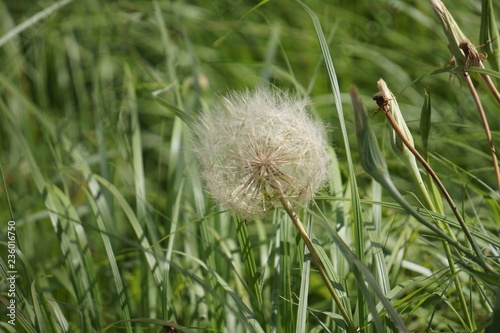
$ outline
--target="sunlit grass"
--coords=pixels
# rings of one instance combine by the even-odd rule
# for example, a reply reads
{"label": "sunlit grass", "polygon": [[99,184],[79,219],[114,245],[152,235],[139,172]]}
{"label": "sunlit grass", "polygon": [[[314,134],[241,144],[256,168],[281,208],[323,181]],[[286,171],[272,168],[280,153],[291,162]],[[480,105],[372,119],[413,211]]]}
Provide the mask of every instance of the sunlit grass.
{"label": "sunlit grass", "polygon": [[[482,124],[464,77],[464,68],[449,68],[448,41],[429,2],[413,5],[382,1],[359,1],[337,5],[308,0],[309,12],[297,2],[173,1],[98,2],[92,1],[39,2],[34,5],[11,1],[0,3],[0,161],[2,169],[0,192],[0,328],[9,332],[157,332],[237,332],[342,332],[349,329],[287,213],[279,209],[264,218],[249,223],[220,210],[205,190],[193,153],[191,123],[201,109],[212,109],[222,94],[270,83],[313,100],[311,115],[328,126],[329,182],[310,205],[297,212],[352,323],[363,332],[423,331],[444,332],[480,332],[489,326],[492,333],[500,328],[497,297],[500,206],[495,174]],[[470,246],[457,219],[420,164],[417,168],[429,192],[423,196],[404,163],[390,148],[390,129],[384,117],[372,99],[381,76],[393,92],[415,144],[446,187],[481,253]],[[368,153],[358,144],[349,87],[356,84],[372,132],[364,132],[372,144],[376,141],[395,191],[389,191],[365,172]],[[477,46],[496,33],[484,29],[494,26],[474,1],[445,2],[464,34]],[[10,219],[16,221],[16,327],[9,325],[6,308],[9,303],[7,223]],[[474,84],[490,125],[493,142],[499,142],[498,104],[485,86]],[[498,82],[498,41],[492,40],[485,72]],[[439,227],[443,234],[422,224],[422,220]],[[469,68],[472,77],[480,79],[477,68]],[[494,3],[492,14],[499,14]]]}

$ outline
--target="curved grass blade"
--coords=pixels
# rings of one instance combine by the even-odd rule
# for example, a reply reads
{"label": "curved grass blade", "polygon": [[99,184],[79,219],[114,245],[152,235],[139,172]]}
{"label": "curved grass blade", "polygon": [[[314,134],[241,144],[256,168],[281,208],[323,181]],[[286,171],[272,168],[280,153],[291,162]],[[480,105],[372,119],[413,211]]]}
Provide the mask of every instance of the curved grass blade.
{"label": "curved grass blade", "polygon": [[494,12],[493,4],[493,0],[482,0],[481,11],[481,21],[479,42],[483,45],[482,47],[486,52],[488,56],[488,62],[494,70],[498,71],[500,68],[500,58],[499,37],[500,37],[496,23]]}
{"label": "curved grass blade", "polygon": [[129,333],[133,332],[132,327],[129,320],[131,319],[124,286],[118,265],[116,261],[116,256],[113,250],[112,245],[107,230],[106,225],[111,226],[113,225],[111,215],[106,201],[103,196],[99,195],[99,189],[95,180],[93,180],[89,182],[89,186],[93,194],[86,190],[85,190],[88,200],[95,217],[105,249],[111,270],[114,282],[119,299],[121,313],[119,317],[124,320],[125,326],[125,331]]}
{"label": "curved grass blade", "polygon": [[67,196],[57,187],[50,184],[46,184],[46,205],[50,212],[50,218],[60,240],[61,248],[67,267],[71,274],[72,284],[76,294],[78,303],[83,313],[83,318],[87,329],[93,329],[96,327],[102,327],[104,321],[102,311],[99,311],[102,307],[95,268],[85,231],[82,226],[77,212]]}
{"label": "curved grass blade", "polygon": [[496,293],[496,298],[493,315],[492,314],[493,324],[488,328],[487,332],[500,332],[500,276],[498,279],[498,283]]}
{"label": "curved grass blade", "polygon": [[175,268],[185,275],[190,277],[194,281],[202,285],[203,289],[209,292],[221,301],[221,305],[226,305],[228,301],[224,297],[229,297],[234,302],[234,306],[226,306],[225,309],[231,311],[235,311],[234,307],[240,312],[236,314],[245,325],[247,327],[256,333],[265,333],[262,327],[255,317],[252,311],[245,304],[240,296],[231,288],[230,284],[226,281],[215,271],[203,261],[196,257],[183,252],[174,251],[174,253],[187,259],[191,260],[198,265],[215,280],[217,284],[226,294],[222,299],[220,293],[212,288],[211,283],[203,279],[198,275],[177,266]]}
{"label": "curved grass blade", "polygon": [[428,141],[429,135],[431,128],[431,97],[429,93],[428,89],[424,89],[424,103],[421,110],[420,124],[420,128],[422,144],[423,149],[422,152],[423,157],[427,160],[428,150]]}
{"label": "curved grass blade", "polygon": [[[361,284],[366,284],[371,287],[377,298],[386,310],[388,315],[392,320],[394,324],[400,332],[409,332],[408,329],[399,316],[396,310],[391,304],[370,271],[349,248],[348,246],[331,226],[328,220],[325,216],[321,216],[311,211],[310,212],[322,225],[332,238],[334,242],[342,253],[354,272],[359,275],[355,276]],[[368,305],[374,320],[378,320],[379,314],[373,306],[373,303]],[[371,297],[366,287],[364,288],[360,288],[363,295],[367,299]],[[319,255],[321,256],[321,248],[318,248]],[[381,323],[376,323],[377,327],[381,327]]]}
{"label": "curved grass blade", "polygon": [[[306,5],[301,0],[296,0],[299,5],[308,13],[312,20],[315,29],[327,70],[336,107],[345,148],[346,159],[348,164],[348,172],[351,189],[351,194],[353,217],[353,223],[355,238],[355,252],[362,262],[365,252],[364,245],[363,224],[360,200],[359,195],[349,142],[348,135],[343,112],[340,90],[336,73],[329,50],[327,42],[317,15]],[[360,326],[364,326],[366,318],[366,304],[363,299],[361,292],[358,298],[358,317]]]}
{"label": "curved grass blade", "polygon": [[262,311],[263,301],[263,296],[260,289],[259,280],[260,275],[257,270],[257,267],[250,238],[249,237],[246,223],[242,220],[236,217],[234,217],[239,244],[246,275],[248,276],[247,282],[248,280],[250,295],[250,301],[258,321],[263,325],[268,321]]}

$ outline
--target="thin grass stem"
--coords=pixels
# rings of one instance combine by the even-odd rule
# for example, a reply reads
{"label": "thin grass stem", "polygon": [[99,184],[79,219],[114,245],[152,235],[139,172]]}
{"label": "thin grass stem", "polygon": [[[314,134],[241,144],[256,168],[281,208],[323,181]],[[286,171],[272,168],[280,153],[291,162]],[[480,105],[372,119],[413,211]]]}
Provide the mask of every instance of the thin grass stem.
{"label": "thin grass stem", "polygon": [[464,76],[473,99],[476,105],[483,124],[483,127],[485,131],[487,141],[489,146],[493,164],[494,171],[497,183],[497,188],[500,192],[500,171],[497,158],[496,149],[493,141],[492,136],[488,122],[484,109],[478,95],[471,78],[469,74],[464,70]]}
{"label": "thin grass stem", "polygon": [[1,47],[8,42],[20,34],[27,29],[31,28],[40,21],[51,15],[62,7],[72,2],[74,0],[63,0],[54,3],[40,11],[25,21],[10,30],[0,38],[0,47]]}
{"label": "thin grass stem", "polygon": [[405,145],[415,156],[429,173],[446,199],[459,223],[468,241],[472,247],[483,268],[487,271],[493,272],[493,270],[486,262],[483,254],[479,246],[470,232],[458,209],[453,200],[435,172],[432,168],[407,139],[394,118],[391,112],[389,103],[390,97],[380,92],[373,97],[377,102],[380,108],[386,116],[395,132],[401,139]]}
{"label": "thin grass stem", "polygon": [[332,284],[320,259],[308,235],[289,200],[283,196],[280,198],[280,202],[291,219],[308,249],[310,253],[312,260],[315,264],[323,280],[331,295],[339,309],[348,327],[348,331],[353,332],[358,332],[352,321],[350,317],[342,303]]}

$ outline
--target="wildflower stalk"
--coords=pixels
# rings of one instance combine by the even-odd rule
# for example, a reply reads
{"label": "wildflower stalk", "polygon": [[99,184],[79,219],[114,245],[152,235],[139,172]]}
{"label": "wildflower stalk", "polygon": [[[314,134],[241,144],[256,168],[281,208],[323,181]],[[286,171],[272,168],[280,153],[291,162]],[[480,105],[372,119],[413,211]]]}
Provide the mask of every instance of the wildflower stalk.
{"label": "wildflower stalk", "polygon": [[[442,213],[442,208],[438,211],[427,190],[423,181],[419,170],[416,164],[416,158],[406,146],[402,144],[402,138],[396,134],[392,128],[391,135],[393,150],[398,154],[403,156],[403,160],[409,165],[409,169],[413,179],[416,180],[419,189],[424,198],[424,201],[428,209],[432,211]],[[388,88],[384,80],[378,80],[379,93],[382,96],[389,96],[390,112],[405,138],[411,146],[415,145],[410,131],[407,126],[395,97]],[[444,240],[442,240],[443,247],[449,266],[451,273],[460,302],[465,313],[465,317],[470,329],[473,325],[463,291],[461,282],[457,274],[458,273],[451,250],[451,246]],[[457,240],[450,227],[438,219],[437,224],[441,229],[446,231],[455,241]]]}
{"label": "wildflower stalk", "polygon": [[383,111],[396,134],[397,134],[405,146],[406,146],[425,168],[435,182],[450,206],[467,239],[475,253],[478,260],[482,267],[491,272],[491,269],[485,260],[482,252],[474,238],[470,232],[465,222],[448,192],[433,169],[408,140],[392,114],[391,107],[391,101],[394,97],[388,88],[384,80],[380,79],[377,83],[379,87],[379,93],[375,94],[373,98],[377,103],[381,111]]}
{"label": "wildflower stalk", "polygon": [[[463,33],[454,19],[442,2],[441,0],[430,0],[432,7],[440,21],[449,43],[449,48],[452,53],[454,59],[463,66],[463,75],[476,105],[484,128],[491,155],[495,175],[497,182],[497,188],[500,192],[500,171],[495,147],[492,138],[487,119],[477,93],[467,69],[470,65],[484,69],[483,58],[477,51],[476,48]],[[500,94],[497,89],[490,76],[481,72],[480,77],[491,93],[498,103],[500,103]]]}
{"label": "wildflower stalk", "polygon": [[491,272],[493,270],[467,248],[455,240],[449,235],[432,223],[428,221],[421,215],[405,200],[392,181],[388,171],[387,164],[374,135],[367,120],[365,107],[363,105],[357,89],[353,86],[351,89],[351,97],[354,108],[356,135],[360,150],[361,162],[363,169],[381,185],[403,208],[419,222],[435,233],[437,236],[442,238],[461,252],[487,270]]}
{"label": "wildflower stalk", "polygon": [[299,234],[303,240],[309,251],[313,262],[316,266],[320,275],[324,282],[339,310],[344,318],[345,321],[350,332],[358,332],[352,321],[348,313],[343,305],[341,300],[331,282],[326,272],[325,268],[320,259],[318,254],[313,245],[308,235],[289,200],[283,196],[280,198],[280,202],[287,213],[296,227]]}

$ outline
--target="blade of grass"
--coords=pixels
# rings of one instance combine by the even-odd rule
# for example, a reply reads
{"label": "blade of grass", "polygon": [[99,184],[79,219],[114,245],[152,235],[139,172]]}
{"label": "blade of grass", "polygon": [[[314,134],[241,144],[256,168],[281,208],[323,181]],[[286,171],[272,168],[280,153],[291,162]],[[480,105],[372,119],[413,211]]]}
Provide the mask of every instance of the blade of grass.
{"label": "blade of grass", "polygon": [[[238,25],[242,23],[246,16],[247,16],[257,10],[257,9],[265,4],[271,0],[262,0],[250,9],[242,16],[239,19],[237,23]],[[214,47],[219,47],[227,38],[234,30],[232,29],[227,31],[227,33],[216,40],[213,44]]]}
{"label": "blade of grass", "polygon": [[203,286],[203,289],[211,293],[214,297],[218,298],[221,304],[227,304],[226,296],[228,297],[233,301],[235,306],[230,306],[226,307],[227,311],[235,311],[235,307],[239,312],[237,315],[247,328],[256,333],[264,333],[263,329],[256,319],[251,310],[246,306],[242,300],[232,288],[228,282],[226,281],[206,263],[198,258],[190,255],[184,252],[174,251],[174,254],[183,257],[192,261],[214,278],[217,284],[225,293],[220,299],[221,294],[213,289],[212,289],[211,284],[204,279],[197,275],[176,265],[176,269],[185,275],[188,276],[196,282]]}
{"label": "blade of grass", "polygon": [[[22,131],[14,129],[17,127],[13,124],[12,133],[23,151],[30,167],[33,180],[41,193],[45,192],[45,203],[50,213],[51,220],[61,242],[61,248],[67,267],[71,273],[78,300],[82,306],[82,310],[85,314],[85,321],[87,329],[92,329],[93,325],[98,325],[103,322],[102,313],[95,311],[95,305],[100,306],[99,292],[95,283],[96,277],[93,262],[89,250],[85,232],[78,223],[72,223],[79,220],[78,215],[73,206],[62,191],[49,183],[45,183],[45,180],[39,168],[35,158],[28,144],[21,135]],[[0,107],[4,107],[3,102]],[[8,113],[7,120],[10,116]]]}
{"label": "blade of grass", "polygon": [[51,15],[62,7],[72,2],[74,0],[62,0],[54,3],[42,10],[37,13],[27,20],[18,25],[14,28],[9,30],[5,35],[0,38],[0,47],[1,47],[10,40],[14,38],[27,29],[33,26],[40,21]]}
{"label": "blade of grass", "polygon": [[130,323],[142,323],[148,326],[143,329],[148,330],[152,324],[162,328],[159,333],[167,332],[192,333],[199,332],[199,330],[191,330],[183,326],[177,324],[171,321],[157,319],[147,318],[135,318],[130,320],[124,321],[126,320],[121,320],[107,325],[100,333],[106,333],[112,329],[116,329],[116,327],[120,328],[123,323],[130,325]]}
{"label": "blade of grass", "polygon": [[[147,232],[152,244],[157,244],[159,237],[157,232],[157,228],[149,213],[147,206],[146,189],[144,169],[142,135],[137,106],[137,102],[135,90],[136,85],[134,76],[129,65],[125,63],[124,68],[124,77],[125,93],[122,102],[122,112],[130,116],[131,136],[131,149],[133,168],[133,185],[135,193],[136,213],[138,221]],[[145,303],[149,309],[155,309],[158,301],[158,297],[164,289],[164,282],[162,279],[162,285],[156,293],[144,293]],[[157,246],[153,246],[151,250],[156,258],[160,258],[163,254],[161,252],[161,248]],[[144,285],[144,289],[148,289],[149,281],[149,275],[143,281]],[[168,274],[167,272],[162,274]]]}
{"label": "blade of grass", "polygon": [[31,294],[33,301],[33,308],[35,313],[35,317],[37,320],[37,325],[36,325],[38,333],[45,333],[46,331],[44,322],[43,317],[44,319],[42,307],[42,301],[39,297],[39,295],[41,296],[44,294],[39,294],[36,286],[36,282],[34,280],[31,285]]}
{"label": "blade of grass", "polygon": [[496,291],[496,300],[495,302],[493,316],[492,314],[493,324],[489,327],[488,331],[491,332],[500,332],[500,275],[498,278],[498,283]]}
{"label": "blade of grass", "polygon": [[428,150],[428,141],[429,135],[431,128],[431,111],[432,113],[431,104],[431,97],[429,93],[428,89],[424,89],[424,104],[422,105],[420,121],[420,128],[422,144],[422,152],[423,158],[427,160]]}
{"label": "blade of grass", "polygon": [[131,319],[129,306],[127,302],[126,293],[119,268],[117,263],[116,258],[106,226],[113,226],[111,215],[106,201],[103,196],[100,196],[99,187],[97,183],[94,179],[88,179],[90,191],[85,190],[88,201],[96,218],[96,222],[104,245],[111,270],[115,287],[119,298],[119,308],[121,312],[119,318],[124,321],[125,327],[125,331],[129,333],[133,332],[131,324],[129,320]]}
{"label": "blade of grass", "polygon": [[170,279],[170,270],[172,258],[172,254],[179,224],[179,217],[181,206],[182,195],[184,186],[184,178],[180,185],[180,189],[177,195],[176,200],[172,208],[172,219],[168,236],[169,237],[165,255],[164,285],[163,296],[163,309],[164,318],[168,318],[173,317],[174,311],[173,305],[169,300],[173,299],[172,286]]}
{"label": "blade of grass", "polygon": [[[366,225],[367,232],[372,248],[371,250],[373,254],[374,264],[377,280],[384,294],[386,294],[391,290],[387,265],[383,248],[382,221],[382,205],[374,204],[372,208],[372,222],[367,222]],[[372,180],[372,197],[375,202],[382,202],[382,189],[379,183]]]}
{"label": "blade of grass", "polygon": [[141,250],[144,251],[144,255],[149,267],[150,272],[152,275],[157,288],[160,289],[163,283],[163,275],[160,268],[161,267],[158,261],[152,252],[150,243],[146,236],[146,234],[133,210],[118,188],[117,188],[111,183],[109,181],[98,175],[92,175],[101,185],[109,190],[127,217],[130,224],[135,233],[138,240],[141,246]]}
{"label": "blade of grass", "polygon": [[[351,189],[351,195],[353,215],[353,225],[355,237],[355,251],[359,259],[363,261],[365,251],[364,247],[363,224],[360,201],[356,178],[351,153],[346,125],[345,123],[339,86],[335,70],[329,50],[327,42],[317,15],[306,5],[301,0],[296,0],[301,7],[308,13],[312,20],[326,66],[336,107],[345,148],[346,160],[347,159],[349,180]],[[360,326],[364,326],[366,318],[366,304],[363,299],[361,294],[359,294],[358,303],[358,320]]]}
{"label": "blade of grass", "polygon": [[[199,224],[199,233],[201,237],[199,244],[200,250],[199,256],[206,264],[210,270],[216,270],[218,266],[217,263],[217,252],[214,248],[217,243],[215,238],[212,234],[206,219],[204,222]],[[217,327],[219,330],[223,330],[225,322],[225,316],[223,304],[217,301],[217,299],[213,297],[208,297],[206,300],[213,313],[212,322],[213,327]],[[212,290],[221,298],[223,297],[223,287],[218,283],[216,278],[209,272],[205,272],[205,278],[210,285]]]}
{"label": "blade of grass", "polygon": [[277,315],[277,322],[278,332],[287,332],[292,333],[294,330],[294,320],[295,316],[293,310],[293,297],[291,288],[292,284],[292,250],[295,244],[295,239],[292,226],[285,221],[280,221],[283,217],[276,213],[279,225],[279,240],[275,241],[278,246],[277,251],[277,267],[276,272],[277,290],[280,292],[275,295],[278,308]]}
{"label": "blade of grass", "polygon": [[96,281],[97,280],[95,269],[85,231],[82,226],[77,212],[67,196],[58,188],[50,184],[46,184],[46,205],[50,212],[51,220],[61,242],[61,249],[66,262],[67,267],[71,273],[72,282],[75,289],[78,303],[83,313],[83,318],[87,329],[91,330],[103,325],[103,313],[97,309],[102,309],[99,287]]}
{"label": "blade of grass", "polygon": [[[297,316],[296,333],[301,333],[307,331],[307,317],[308,309],[309,287],[309,278],[310,274],[311,262],[309,256],[309,252],[307,246],[304,249],[304,260],[302,268],[300,289],[298,307],[297,312]],[[309,237],[312,237],[312,220],[309,216],[307,227],[307,233]]]}
{"label": "blade of grass", "polygon": [[259,278],[260,274],[258,272],[251,241],[248,234],[246,223],[242,220],[234,216],[234,220],[236,225],[236,230],[245,271],[248,278],[247,283],[249,284],[248,288],[251,294],[250,301],[256,317],[263,327],[267,322],[266,317],[262,311],[263,303],[263,297],[259,285]]}
{"label": "blade of grass", "polygon": [[[21,251],[17,248],[16,255],[17,264],[22,261],[23,281],[16,280],[16,298],[17,304],[25,308],[21,311],[16,311],[16,325],[15,327],[6,323],[7,328],[12,332],[16,332],[16,327],[23,329],[28,333],[37,333],[37,330],[35,326],[37,321],[42,320],[42,318],[36,317],[33,307],[24,294],[24,290],[28,290],[28,288],[23,288],[25,284],[29,285],[34,281],[36,281],[32,268]],[[9,270],[2,256],[0,259],[0,276],[4,282],[6,279],[10,277]],[[5,308],[6,309],[11,304],[9,299],[2,295],[0,297],[0,301]],[[0,246],[5,246],[7,250],[7,243],[0,242]],[[21,272],[21,265],[17,266],[18,274]],[[49,320],[51,319],[49,309],[45,309],[49,316]]]}

